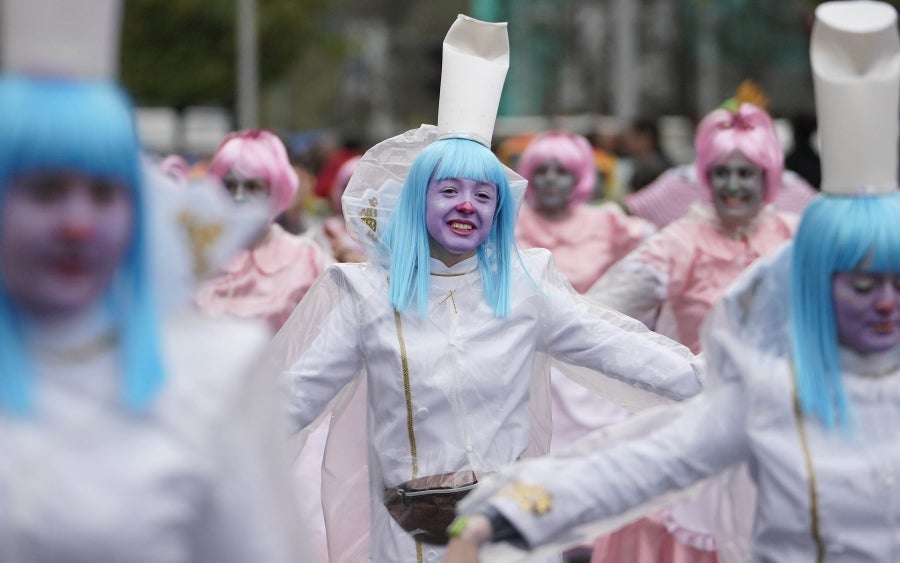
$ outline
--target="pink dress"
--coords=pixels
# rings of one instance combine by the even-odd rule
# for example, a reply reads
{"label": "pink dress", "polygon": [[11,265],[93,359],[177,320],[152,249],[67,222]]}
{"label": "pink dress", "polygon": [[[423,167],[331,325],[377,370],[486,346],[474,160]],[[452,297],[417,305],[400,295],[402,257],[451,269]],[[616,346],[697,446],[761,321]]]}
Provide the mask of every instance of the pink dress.
{"label": "pink dress", "polygon": [[641,320],[657,331],[689,347],[695,354],[700,350],[699,327],[713,304],[733,280],[755,260],[773,251],[794,235],[799,219],[797,215],[776,211],[772,205],[764,207],[752,224],[736,233],[726,235],[720,228],[714,211],[708,206],[697,204],[682,218],[674,222],[652,237],[613,268],[588,293],[602,303]]}
{"label": "pink dress", "polygon": [[640,242],[655,231],[654,226],[642,219],[628,216],[615,204],[608,203],[598,206],[580,205],[572,209],[570,216],[562,221],[551,221],[544,218],[528,206],[523,204],[516,225],[516,238],[521,248],[545,248],[550,250],[560,272],[564,274],[578,293],[585,293],[610,266],[638,246]]}
{"label": "pink dress", "polygon": [[241,251],[227,261],[223,268],[224,275],[204,283],[197,292],[196,301],[201,310],[210,314],[224,314],[247,318],[265,318],[274,332],[279,329],[312,284],[331,262],[330,258],[320,247],[310,240],[287,233],[277,224],[273,224],[263,240],[251,249]]}
{"label": "pink dress", "polygon": [[[702,322],[714,303],[734,280],[755,260],[774,251],[794,235],[799,219],[797,215],[778,211],[771,205],[765,206],[751,225],[731,235],[722,232],[713,209],[696,203],[685,216],[667,226],[618,263],[590,290],[589,295],[609,306],[646,322],[649,326],[698,352],[700,347],[699,331]],[[711,489],[691,501],[674,506],[660,514],[640,521],[598,541],[595,545],[592,563],[612,563],[623,561],[646,563],[713,563],[717,561],[714,539],[708,524],[714,518],[718,499],[717,491]]]}

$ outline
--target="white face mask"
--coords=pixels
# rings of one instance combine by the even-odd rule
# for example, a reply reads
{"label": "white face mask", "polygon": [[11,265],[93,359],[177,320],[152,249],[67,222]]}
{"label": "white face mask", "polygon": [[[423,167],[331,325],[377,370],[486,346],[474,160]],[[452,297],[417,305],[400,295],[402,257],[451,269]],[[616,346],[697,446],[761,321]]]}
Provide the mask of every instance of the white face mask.
{"label": "white face mask", "polygon": [[264,199],[269,197],[270,193],[270,188],[266,180],[259,178],[244,178],[232,172],[230,172],[223,180],[224,187],[236,202],[243,203],[252,199]]}
{"label": "white face mask", "polygon": [[576,182],[575,174],[556,160],[552,159],[537,167],[534,171],[530,180],[535,196],[535,207],[539,212],[550,215],[559,213],[566,209],[573,193]]}
{"label": "white face mask", "polygon": [[726,226],[733,228],[745,225],[756,217],[763,204],[765,185],[763,170],[738,151],[734,151],[725,158],[713,164],[708,168],[707,173],[713,203],[720,221]]}

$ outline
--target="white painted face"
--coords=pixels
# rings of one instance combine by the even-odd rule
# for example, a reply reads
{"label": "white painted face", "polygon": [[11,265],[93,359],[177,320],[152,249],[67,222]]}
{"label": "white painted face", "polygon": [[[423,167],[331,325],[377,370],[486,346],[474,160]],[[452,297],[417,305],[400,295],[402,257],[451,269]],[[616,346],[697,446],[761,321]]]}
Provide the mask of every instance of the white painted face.
{"label": "white painted face", "polygon": [[265,179],[253,177],[246,178],[241,176],[233,171],[230,171],[228,175],[224,177],[223,182],[225,188],[236,202],[243,203],[252,199],[265,199],[269,197],[271,189],[268,183]]}
{"label": "white painted face", "polygon": [[123,185],[109,180],[64,171],[31,173],[14,180],[7,188],[0,202],[0,275],[5,290],[13,302],[35,317],[48,319],[68,316],[85,310],[95,304],[107,289],[128,248],[133,228],[133,204],[130,193]]}
{"label": "white painted face", "polygon": [[554,215],[562,212],[567,208],[576,184],[575,174],[555,159],[551,159],[535,168],[530,180],[534,192],[536,209],[543,214]]}
{"label": "white painted face", "polygon": [[707,171],[709,184],[712,191],[711,197],[719,219],[726,227],[735,228],[745,225],[755,218],[763,205],[765,182],[763,170],[738,151],[734,151],[724,158],[712,164]]}

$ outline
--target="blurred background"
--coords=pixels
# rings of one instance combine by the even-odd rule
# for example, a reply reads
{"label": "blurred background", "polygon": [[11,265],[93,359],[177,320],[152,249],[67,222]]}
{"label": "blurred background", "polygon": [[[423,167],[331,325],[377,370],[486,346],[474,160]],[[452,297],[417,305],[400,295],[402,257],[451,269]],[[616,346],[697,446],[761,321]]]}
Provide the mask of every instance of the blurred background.
{"label": "blurred background", "polygon": [[501,156],[511,163],[531,133],[561,127],[588,136],[598,149],[598,167],[604,156],[618,160],[619,193],[640,188],[648,178],[630,178],[629,162],[650,150],[663,160],[659,166],[690,162],[696,120],[733,95],[742,82],[750,78],[778,123],[786,150],[814,141],[813,98],[808,58],[808,42],[816,1],[808,0],[351,0],[128,0],[125,4],[121,79],[139,105],[139,125],[147,147],[160,154],[181,153],[193,162],[210,154],[228,130],[260,126],[274,130],[283,138],[296,162],[316,176],[336,154],[346,156],[402,131],[436,121],[443,37],[458,12],[482,19],[509,22],[511,62],[494,139]]}

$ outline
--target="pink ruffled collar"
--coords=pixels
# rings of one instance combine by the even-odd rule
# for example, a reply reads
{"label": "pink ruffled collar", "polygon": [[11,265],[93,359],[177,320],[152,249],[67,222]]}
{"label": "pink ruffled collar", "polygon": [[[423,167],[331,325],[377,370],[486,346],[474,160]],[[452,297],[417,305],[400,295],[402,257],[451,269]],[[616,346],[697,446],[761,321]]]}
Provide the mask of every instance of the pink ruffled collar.
{"label": "pink ruffled collar", "polygon": [[568,217],[560,221],[550,221],[545,219],[539,214],[526,204],[521,209],[518,221],[518,225],[525,238],[529,240],[535,247],[550,248],[555,248],[561,245],[576,246],[596,236],[596,231],[592,228],[586,228],[586,223],[591,212],[583,206],[576,206],[572,208]]}
{"label": "pink ruffled collar", "polygon": [[302,254],[303,246],[295,236],[288,233],[277,223],[273,223],[265,237],[253,247],[248,250],[242,250],[226,262],[222,269],[229,274],[235,274],[250,268],[254,268],[266,275],[273,275],[290,266]]}

